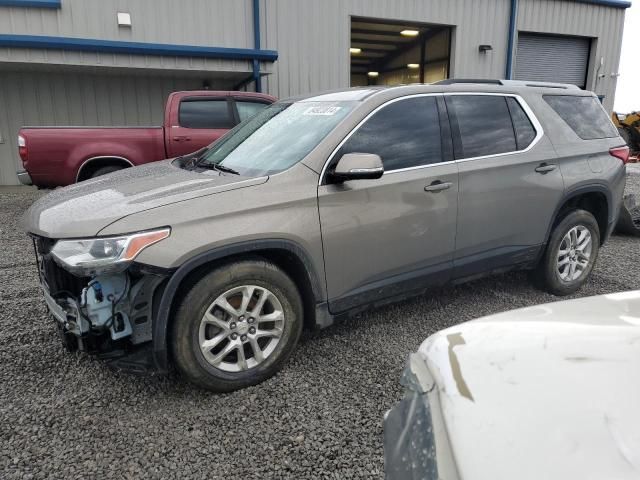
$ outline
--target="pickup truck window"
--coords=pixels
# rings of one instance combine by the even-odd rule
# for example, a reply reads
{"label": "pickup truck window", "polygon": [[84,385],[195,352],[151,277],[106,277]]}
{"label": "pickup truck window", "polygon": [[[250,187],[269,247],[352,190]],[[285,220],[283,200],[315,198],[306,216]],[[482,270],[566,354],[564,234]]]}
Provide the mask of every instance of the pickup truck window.
{"label": "pickup truck window", "polygon": [[233,127],[235,123],[227,99],[187,99],[181,101],[179,108],[179,125],[186,128],[201,129],[228,129]]}
{"label": "pickup truck window", "polygon": [[215,143],[203,157],[201,162],[229,167],[245,176],[260,176],[274,174],[287,169],[302,160],[352,109],[356,102],[303,102],[293,103],[276,103],[261,111],[257,115],[242,123],[219,141]]}
{"label": "pickup truck window", "polygon": [[240,101],[236,100],[236,105],[238,113],[239,119],[241,122],[251,117],[260,111],[268,106],[268,104],[262,102]]}

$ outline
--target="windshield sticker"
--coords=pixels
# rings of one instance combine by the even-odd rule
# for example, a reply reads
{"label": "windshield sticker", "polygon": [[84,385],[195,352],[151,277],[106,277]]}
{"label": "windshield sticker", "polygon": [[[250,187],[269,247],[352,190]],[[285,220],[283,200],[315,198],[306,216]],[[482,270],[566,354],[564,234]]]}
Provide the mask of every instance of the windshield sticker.
{"label": "windshield sticker", "polygon": [[316,107],[311,107],[304,111],[302,115],[308,116],[306,115],[318,116],[316,115],[323,116],[332,116],[336,114],[342,107],[332,106],[314,106]]}

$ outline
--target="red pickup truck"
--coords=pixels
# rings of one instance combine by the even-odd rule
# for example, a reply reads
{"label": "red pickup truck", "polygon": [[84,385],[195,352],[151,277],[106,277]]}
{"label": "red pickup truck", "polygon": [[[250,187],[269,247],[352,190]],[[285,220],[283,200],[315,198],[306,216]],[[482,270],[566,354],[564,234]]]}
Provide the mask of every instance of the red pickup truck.
{"label": "red pickup truck", "polygon": [[268,95],[247,92],[199,91],[172,92],[166,102],[164,124],[160,127],[25,127],[20,130],[18,139],[19,151],[24,170],[17,172],[20,183],[48,188],[67,185],[121,169],[150,162],[179,156],[193,152],[213,142],[241,121],[274,102],[275,98]]}

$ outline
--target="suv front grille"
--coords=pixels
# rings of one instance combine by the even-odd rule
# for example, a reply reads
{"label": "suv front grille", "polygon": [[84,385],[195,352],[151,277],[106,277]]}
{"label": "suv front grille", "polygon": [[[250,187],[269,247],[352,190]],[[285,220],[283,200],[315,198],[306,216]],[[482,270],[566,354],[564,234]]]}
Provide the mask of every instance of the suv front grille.
{"label": "suv front grille", "polygon": [[76,298],[78,298],[90,279],[86,277],[78,277],[70,273],[58,265],[52,257],[50,252],[53,247],[55,240],[43,237],[34,237],[34,242],[39,270],[40,277],[48,289],[51,296],[55,297],[62,294],[70,295]]}

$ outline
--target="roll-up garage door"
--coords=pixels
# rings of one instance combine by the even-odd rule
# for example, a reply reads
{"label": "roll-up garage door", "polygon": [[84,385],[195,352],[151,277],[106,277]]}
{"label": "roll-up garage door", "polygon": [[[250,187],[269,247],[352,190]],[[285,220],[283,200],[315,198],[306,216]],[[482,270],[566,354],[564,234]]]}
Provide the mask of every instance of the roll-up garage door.
{"label": "roll-up garage door", "polygon": [[586,79],[590,50],[590,39],[586,38],[543,35],[519,33],[514,78],[519,80],[540,81],[575,84],[583,89],[586,84]]}

